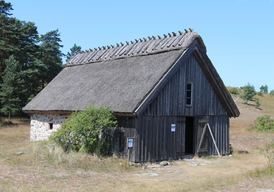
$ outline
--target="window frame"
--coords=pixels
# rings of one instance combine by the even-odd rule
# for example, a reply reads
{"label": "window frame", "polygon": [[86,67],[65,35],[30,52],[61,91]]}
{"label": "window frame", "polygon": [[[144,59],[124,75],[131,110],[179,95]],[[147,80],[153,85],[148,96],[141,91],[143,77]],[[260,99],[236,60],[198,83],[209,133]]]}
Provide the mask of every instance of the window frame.
{"label": "window frame", "polygon": [[[186,107],[192,107],[193,105],[193,82],[187,82],[186,85]],[[191,88],[192,89],[188,90],[188,84],[192,85],[191,86]],[[189,98],[188,95],[188,94],[189,90],[191,94]],[[188,104],[188,99],[190,99],[190,104]]]}

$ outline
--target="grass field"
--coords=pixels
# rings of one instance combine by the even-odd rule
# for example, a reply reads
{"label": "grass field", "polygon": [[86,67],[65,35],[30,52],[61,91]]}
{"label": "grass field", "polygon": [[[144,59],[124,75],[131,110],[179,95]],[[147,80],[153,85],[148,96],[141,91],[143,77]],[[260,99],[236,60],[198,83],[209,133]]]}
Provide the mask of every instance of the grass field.
{"label": "grass field", "polygon": [[[274,115],[274,98],[265,95],[262,97],[257,96],[262,104],[258,110],[251,103],[248,105],[242,103],[241,99],[234,97],[242,115],[236,119],[231,119],[230,140],[235,152],[232,157],[211,157],[195,158],[196,162],[189,162],[185,160],[172,161],[171,165],[159,168],[148,168],[144,170],[140,167],[126,167],[126,160],[113,158],[103,158],[100,162],[92,155],[72,153],[66,154],[59,147],[46,142],[29,142],[29,119],[14,119],[12,125],[6,125],[5,119],[0,119],[0,191],[261,191],[269,189],[274,189],[274,180],[273,173],[267,169],[267,161],[263,154],[260,153],[258,148],[262,148],[267,143],[274,140],[274,133],[270,132],[265,132],[249,131],[247,128],[253,121],[257,117],[266,114]],[[248,151],[248,154],[237,154],[241,150]]]}

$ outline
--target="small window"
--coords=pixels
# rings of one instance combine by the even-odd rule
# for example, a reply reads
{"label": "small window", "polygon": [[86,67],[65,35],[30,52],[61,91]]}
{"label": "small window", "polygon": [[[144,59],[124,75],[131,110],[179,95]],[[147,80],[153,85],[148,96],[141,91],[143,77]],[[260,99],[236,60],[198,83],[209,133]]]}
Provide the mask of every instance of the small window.
{"label": "small window", "polygon": [[50,129],[53,129],[53,123],[49,123]]}
{"label": "small window", "polygon": [[192,106],[192,100],[193,88],[193,84],[191,83],[187,83],[186,96],[186,106]]}

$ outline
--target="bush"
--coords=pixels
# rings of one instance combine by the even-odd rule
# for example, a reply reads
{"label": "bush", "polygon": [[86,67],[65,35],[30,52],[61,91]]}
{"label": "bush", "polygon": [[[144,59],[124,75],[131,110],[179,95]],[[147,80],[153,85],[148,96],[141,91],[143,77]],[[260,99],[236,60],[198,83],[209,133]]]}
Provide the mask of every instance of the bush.
{"label": "bush", "polygon": [[239,93],[238,89],[236,88],[232,88],[228,90],[230,94],[238,95]]}
{"label": "bush", "polygon": [[256,102],[255,107],[256,108],[258,109],[261,105],[259,101],[260,100],[256,100],[255,104]]}
{"label": "bush", "polygon": [[274,121],[271,117],[270,115],[266,115],[259,117],[254,121],[254,126],[253,124],[251,128],[254,129],[261,131],[274,131]]}
{"label": "bush", "polygon": [[252,86],[248,84],[249,85],[244,86],[243,89],[244,90],[244,94],[240,95],[240,99],[241,97],[244,101],[246,103],[251,100],[253,99],[253,98],[256,94],[254,87],[255,86]]}
{"label": "bush", "polygon": [[50,141],[54,141],[62,147],[66,152],[72,150],[90,153],[95,153],[100,154],[101,146],[105,145],[103,140],[100,136],[102,131],[111,127],[115,127],[117,123],[113,114],[110,110],[110,108],[100,106],[102,107],[97,108],[93,106],[89,106],[89,107],[82,111],[77,111],[72,114],[71,117],[61,124],[61,128],[50,137]]}
{"label": "bush", "polygon": [[263,96],[263,93],[261,91],[256,93],[258,94],[256,95]]}
{"label": "bush", "polygon": [[253,101],[254,100],[256,101],[260,99],[257,97],[253,97]]}
{"label": "bush", "polygon": [[271,90],[269,94],[272,98],[274,95],[274,90]]}

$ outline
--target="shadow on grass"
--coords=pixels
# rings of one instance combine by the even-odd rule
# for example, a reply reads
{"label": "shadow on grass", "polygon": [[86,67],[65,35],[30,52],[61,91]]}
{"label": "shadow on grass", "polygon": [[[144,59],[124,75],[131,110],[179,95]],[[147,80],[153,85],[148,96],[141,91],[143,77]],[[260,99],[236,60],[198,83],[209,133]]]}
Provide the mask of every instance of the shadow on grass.
{"label": "shadow on grass", "polygon": [[27,125],[29,125],[30,121],[31,120],[27,117],[13,117],[10,122],[7,117],[3,116],[5,117],[0,117],[0,128],[15,127]]}
{"label": "shadow on grass", "polygon": [[5,121],[1,123],[0,122],[0,127],[7,127],[11,125],[15,125],[10,121]]}
{"label": "shadow on grass", "polygon": [[247,102],[243,102],[241,103],[247,105],[252,106],[256,106],[254,104],[246,103]]}

